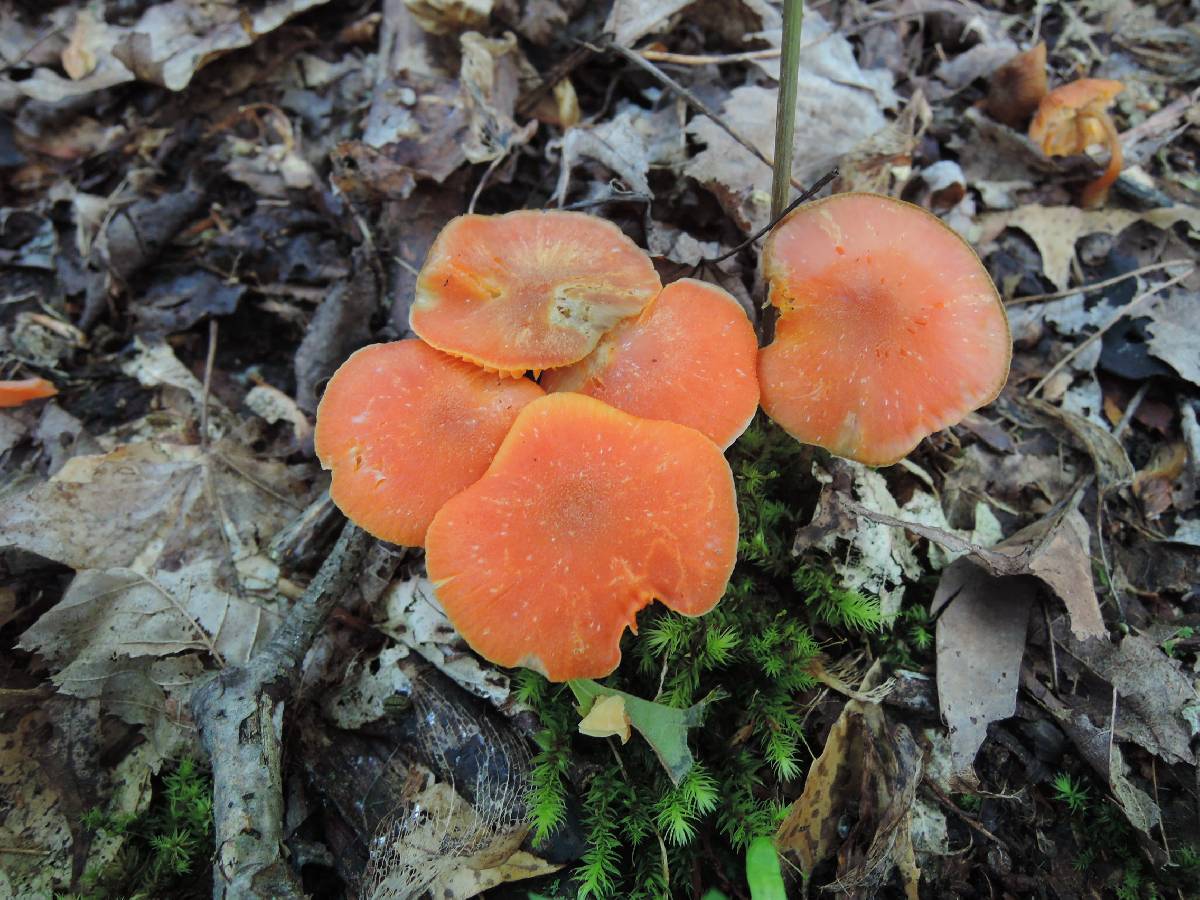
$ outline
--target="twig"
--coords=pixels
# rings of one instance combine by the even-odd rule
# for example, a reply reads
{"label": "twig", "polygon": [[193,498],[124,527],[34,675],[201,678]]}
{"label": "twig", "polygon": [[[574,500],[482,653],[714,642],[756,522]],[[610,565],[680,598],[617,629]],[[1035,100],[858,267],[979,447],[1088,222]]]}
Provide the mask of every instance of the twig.
{"label": "twig", "polygon": [[781,49],[777,47],[726,54],[685,54],[649,49],[638,51],[643,58],[651,61],[679,65],[699,66],[713,64],[719,65],[775,58],[781,55]]}
{"label": "twig", "polygon": [[[771,219],[777,220],[788,205],[790,191],[795,132],[795,122],[803,12],[803,0],[785,0],[782,39],[782,55],[780,63],[780,83],[777,99],[774,151],[775,159],[772,176],[771,201]],[[770,344],[774,337],[777,309],[769,303],[765,303],[760,319],[762,343]]]}
{"label": "twig", "polygon": [[1130,314],[1148,299],[1188,277],[1195,269],[1190,267],[1186,272],[1150,288],[1140,294],[1120,309],[1093,333],[1060,359],[1040,381],[1025,395],[1030,398],[1036,394],[1060,371],[1084,350],[1100,338],[1120,320]]}
{"label": "twig", "polygon": [[777,225],[779,221],[783,219],[804,202],[811,199],[828,184],[838,177],[839,170],[835,167],[815,182],[812,187],[805,190],[775,217],[756,233],[722,255],[712,259],[703,259],[697,264],[697,268],[704,264],[718,264],[728,259],[757,241]]}
{"label": "twig", "polygon": [[1135,415],[1148,392],[1151,382],[1148,380],[1142,383],[1137,390],[1124,411],[1120,420],[1113,430],[1113,436],[1119,439],[1123,432]]}
{"label": "twig", "polygon": [[1012,853],[1007,843],[988,830],[981,822],[958,807],[940,788],[928,775],[923,775],[924,784],[944,807],[953,812],[969,826],[1010,853]]}
{"label": "twig", "polygon": [[1049,608],[1047,604],[1043,600],[1041,604],[1047,633],[1047,640],[1050,651],[1051,673],[1053,690],[1057,693],[1059,686],[1057,658],[1054,636],[1051,623]]}
{"label": "twig", "polygon": [[334,548],[301,598],[295,603],[267,645],[244,666],[224,669],[196,690],[190,703],[202,744],[212,759],[216,845],[213,898],[279,898],[300,900],[305,894],[283,854],[282,724],[284,711],[298,684],[300,663],[332,608],[357,582],[371,539],[354,525],[346,524]]}
{"label": "twig", "polygon": [[[774,162],[729,126],[718,113],[713,110],[692,92],[639,54],[614,42],[608,42],[602,47],[583,44],[594,51],[606,49],[621,56],[665,85],[681,97],[696,110],[709,118],[736,142],[767,166],[774,169]],[[804,185],[792,178],[791,183],[799,190],[805,190]]]}
{"label": "twig", "polygon": [[491,161],[481,176],[473,193],[467,209],[467,214],[473,214],[479,197],[487,182],[498,166],[507,156],[507,151]]}
{"label": "twig", "polygon": [[1080,294],[1090,293],[1110,286],[1131,278],[1177,265],[1191,265],[1187,260],[1171,260],[1141,267],[1111,278],[1089,284],[1058,291],[1012,298],[1006,301],[1006,305],[1010,306],[1061,299]]}
{"label": "twig", "polygon": [[218,333],[218,323],[216,318],[210,318],[209,325],[208,345],[204,372],[200,416],[200,441],[202,447],[207,447],[209,438],[208,431],[208,419],[209,401],[215,358]]}
{"label": "twig", "polygon": [[771,216],[776,219],[788,204],[789,199],[795,130],[795,121],[803,12],[803,0],[785,0],[780,71],[780,83],[777,100],[773,174],[771,196]]}

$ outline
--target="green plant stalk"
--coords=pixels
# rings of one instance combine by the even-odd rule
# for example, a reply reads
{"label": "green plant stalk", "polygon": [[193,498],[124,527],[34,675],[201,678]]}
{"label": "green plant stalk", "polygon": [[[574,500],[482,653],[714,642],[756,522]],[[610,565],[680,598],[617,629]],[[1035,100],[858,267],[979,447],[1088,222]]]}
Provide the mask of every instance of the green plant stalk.
{"label": "green plant stalk", "polygon": [[[803,15],[803,0],[785,0],[780,65],[780,81],[777,104],[771,199],[771,221],[779,217],[789,203],[795,127],[795,115],[798,90],[798,75]],[[776,309],[768,303],[761,319],[763,345],[769,344],[774,336]]]}
{"label": "green plant stalk", "polygon": [[790,195],[795,123],[795,116],[798,88],[798,77],[803,15],[803,0],[785,0],[780,67],[780,81],[776,119],[773,177],[771,195],[771,218],[776,219],[788,204]]}

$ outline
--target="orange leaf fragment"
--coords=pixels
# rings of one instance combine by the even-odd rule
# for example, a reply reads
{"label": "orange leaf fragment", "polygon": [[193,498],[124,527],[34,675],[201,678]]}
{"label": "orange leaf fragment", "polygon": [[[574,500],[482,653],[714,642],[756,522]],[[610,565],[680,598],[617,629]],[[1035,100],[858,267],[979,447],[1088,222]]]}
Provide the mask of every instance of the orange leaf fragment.
{"label": "orange leaf fragment", "polygon": [[54,396],[59,392],[52,382],[40,377],[33,377],[28,379],[0,381],[0,408],[15,407],[36,399],[42,399]]}

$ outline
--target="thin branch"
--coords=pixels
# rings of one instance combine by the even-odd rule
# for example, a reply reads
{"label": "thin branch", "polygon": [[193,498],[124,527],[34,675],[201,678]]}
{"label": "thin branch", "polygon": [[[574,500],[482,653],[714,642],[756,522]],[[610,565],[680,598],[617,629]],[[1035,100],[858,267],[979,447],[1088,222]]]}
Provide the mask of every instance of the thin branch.
{"label": "thin branch", "polygon": [[1018,297],[1007,300],[1006,306],[1011,306],[1062,299],[1076,295],[1090,293],[1114,285],[1131,278],[1179,265],[1190,265],[1188,260],[1171,260],[1137,268],[1123,274],[1100,281],[1059,291]]}
{"label": "thin branch", "polygon": [[812,187],[802,192],[800,196],[785,207],[778,216],[773,216],[771,221],[757,232],[730,250],[716,258],[701,260],[697,267],[703,264],[718,264],[728,259],[757,241],[775,227],[778,223],[803,203],[811,199],[827,185],[838,177],[839,170],[835,168],[828,172],[815,182]]}
{"label": "thin branch", "polygon": [[284,714],[299,682],[301,662],[333,607],[358,583],[371,538],[355,526],[346,524],[334,548],[301,598],[295,603],[266,646],[245,665],[226,668],[196,690],[190,704],[202,744],[212,759],[216,842],[214,898],[278,898],[299,900],[305,895],[283,852],[284,818],[281,733]]}
{"label": "thin branch", "polygon": [[771,196],[771,218],[777,218],[788,204],[794,144],[796,108],[803,13],[803,0],[785,0],[780,71],[780,83],[777,100],[773,174]]}

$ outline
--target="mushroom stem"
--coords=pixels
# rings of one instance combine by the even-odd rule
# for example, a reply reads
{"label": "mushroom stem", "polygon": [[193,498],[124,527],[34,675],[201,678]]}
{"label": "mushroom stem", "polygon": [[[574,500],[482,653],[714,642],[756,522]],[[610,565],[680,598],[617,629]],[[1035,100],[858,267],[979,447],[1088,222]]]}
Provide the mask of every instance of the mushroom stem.
{"label": "mushroom stem", "polygon": [[1111,119],[1106,112],[1101,111],[1088,117],[1103,130],[1110,156],[1107,168],[1099,178],[1085,186],[1081,194],[1080,202],[1085,209],[1100,205],[1105,201],[1109,188],[1119,175],[1123,165],[1123,155],[1119,136]]}

